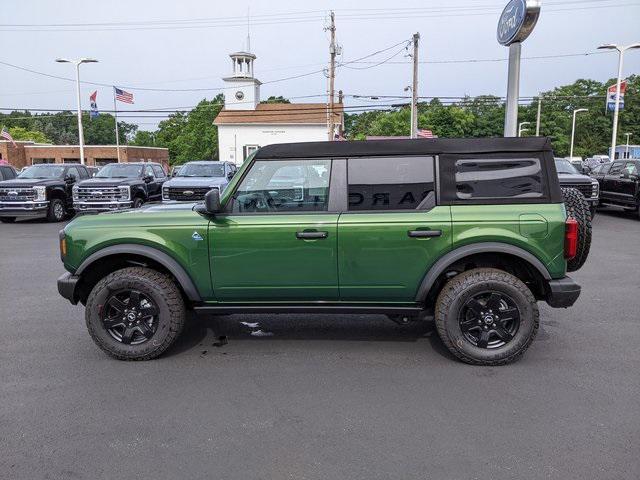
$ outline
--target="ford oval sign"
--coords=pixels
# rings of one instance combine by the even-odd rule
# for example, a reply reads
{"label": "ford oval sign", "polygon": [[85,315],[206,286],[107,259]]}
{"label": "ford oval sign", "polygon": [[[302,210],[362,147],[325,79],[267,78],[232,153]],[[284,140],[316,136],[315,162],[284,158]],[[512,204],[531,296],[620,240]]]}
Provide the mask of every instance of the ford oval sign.
{"label": "ford oval sign", "polygon": [[498,22],[497,35],[498,42],[503,45],[507,46],[515,42],[521,42],[525,40],[533,30],[538,19],[540,12],[541,0],[511,0],[506,6],[503,11]]}

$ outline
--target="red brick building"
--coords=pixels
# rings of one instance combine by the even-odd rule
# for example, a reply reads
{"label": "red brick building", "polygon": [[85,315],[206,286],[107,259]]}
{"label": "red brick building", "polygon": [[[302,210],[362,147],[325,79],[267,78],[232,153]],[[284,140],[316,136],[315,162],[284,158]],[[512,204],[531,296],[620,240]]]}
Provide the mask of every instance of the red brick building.
{"label": "red brick building", "polygon": [[[38,144],[28,141],[16,141],[15,147],[10,141],[2,140],[0,144],[0,161],[5,160],[17,169],[39,163],[80,163],[79,145],[60,145]],[[132,162],[149,161],[161,163],[167,171],[169,167],[169,156],[168,149],[164,148],[132,146],[120,146],[120,162]],[[116,145],[84,146],[85,164],[89,166],[100,166],[118,161]]]}

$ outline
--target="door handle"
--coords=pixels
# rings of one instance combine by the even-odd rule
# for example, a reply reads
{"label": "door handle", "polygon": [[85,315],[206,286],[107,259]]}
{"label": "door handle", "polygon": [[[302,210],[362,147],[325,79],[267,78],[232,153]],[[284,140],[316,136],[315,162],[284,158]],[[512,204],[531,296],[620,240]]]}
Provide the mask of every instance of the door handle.
{"label": "door handle", "polygon": [[328,232],[324,231],[303,231],[301,232],[296,232],[296,238],[305,240],[308,239],[326,239],[328,236]]}
{"label": "door handle", "polygon": [[440,237],[442,234],[442,230],[411,230],[407,232],[408,236],[412,238],[427,238]]}

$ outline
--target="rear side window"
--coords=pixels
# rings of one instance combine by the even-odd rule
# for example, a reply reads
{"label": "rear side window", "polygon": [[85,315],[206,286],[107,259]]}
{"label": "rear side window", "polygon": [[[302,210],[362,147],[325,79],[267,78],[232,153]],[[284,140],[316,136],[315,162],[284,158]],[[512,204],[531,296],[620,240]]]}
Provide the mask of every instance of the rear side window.
{"label": "rear side window", "polygon": [[544,196],[542,170],[539,158],[475,158],[457,159],[455,166],[456,199],[461,200],[468,200],[472,199],[483,200],[492,199],[539,198]]}
{"label": "rear side window", "polygon": [[374,158],[353,158],[348,160],[348,211],[384,211],[424,209],[429,202],[433,206],[434,188],[434,157],[378,157]]}

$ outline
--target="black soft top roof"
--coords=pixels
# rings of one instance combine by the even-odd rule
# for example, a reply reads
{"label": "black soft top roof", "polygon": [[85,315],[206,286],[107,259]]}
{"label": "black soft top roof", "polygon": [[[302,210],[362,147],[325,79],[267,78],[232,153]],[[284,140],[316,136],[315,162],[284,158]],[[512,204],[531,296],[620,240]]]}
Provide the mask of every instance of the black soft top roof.
{"label": "black soft top roof", "polygon": [[313,142],[274,144],[263,147],[256,152],[254,159],[306,158],[329,157],[386,156],[395,155],[430,155],[448,153],[464,154],[506,152],[530,152],[551,151],[550,139],[546,137],[506,138],[454,138],[432,139],[404,139],[353,141]]}

